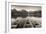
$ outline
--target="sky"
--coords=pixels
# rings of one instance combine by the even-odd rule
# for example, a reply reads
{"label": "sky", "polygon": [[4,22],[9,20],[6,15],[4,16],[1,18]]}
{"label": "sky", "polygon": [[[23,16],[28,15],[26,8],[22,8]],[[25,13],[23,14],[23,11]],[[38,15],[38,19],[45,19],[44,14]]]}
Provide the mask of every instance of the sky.
{"label": "sky", "polygon": [[15,10],[21,11],[23,9],[27,11],[36,11],[41,10],[41,6],[27,6],[15,5],[11,5],[11,9],[17,9]]}

